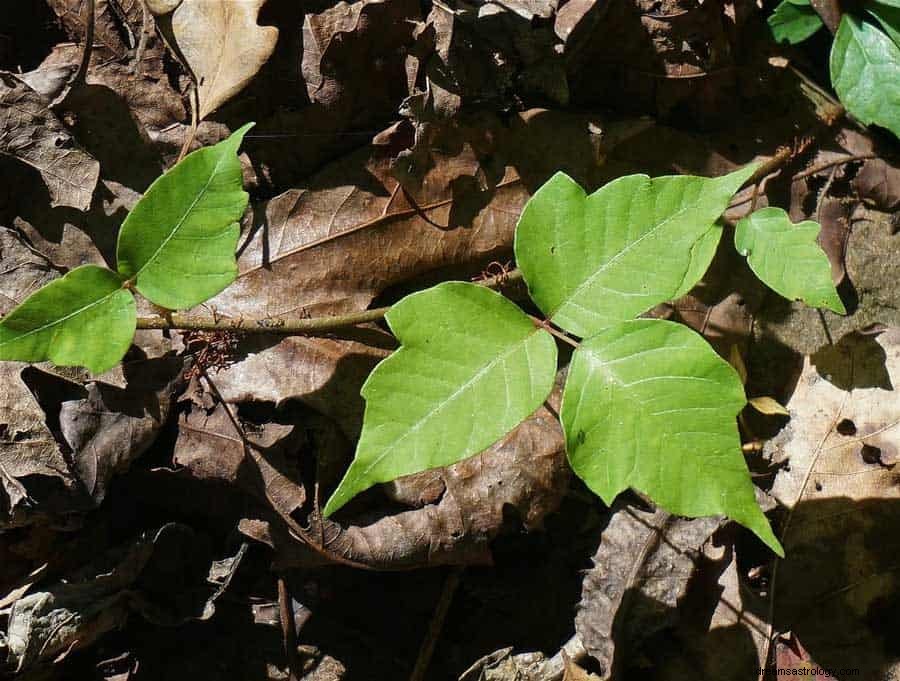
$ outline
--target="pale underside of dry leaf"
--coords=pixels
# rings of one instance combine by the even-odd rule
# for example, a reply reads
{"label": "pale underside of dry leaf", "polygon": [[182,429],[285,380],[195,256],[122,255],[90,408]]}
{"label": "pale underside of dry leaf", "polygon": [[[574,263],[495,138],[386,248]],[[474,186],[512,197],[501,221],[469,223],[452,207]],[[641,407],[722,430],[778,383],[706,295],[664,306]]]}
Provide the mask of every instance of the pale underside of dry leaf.
{"label": "pale underside of dry leaf", "polygon": [[863,678],[888,678],[900,670],[894,631],[881,620],[895,606],[900,593],[897,566],[900,544],[895,538],[900,514],[900,487],[896,465],[900,451],[900,397],[895,389],[900,379],[900,330],[894,328],[879,335],[857,335],[806,360],[801,377],[788,405],[792,418],[786,429],[766,447],[773,459],[784,464],[774,483],[772,493],[786,509],[782,541],[787,557],[778,563],[774,575],[772,613],[775,631],[793,631],[819,665],[834,668],[860,667]]}
{"label": "pale underside of dry leaf", "polygon": [[259,26],[257,22],[259,11],[266,0],[230,0],[226,2],[212,2],[208,0],[184,0],[179,3],[158,3],[150,8],[170,12],[173,6],[178,6],[171,15],[171,32],[175,45],[196,79],[199,102],[198,118],[202,120],[243,89],[271,56],[278,38],[278,29],[271,26]]}

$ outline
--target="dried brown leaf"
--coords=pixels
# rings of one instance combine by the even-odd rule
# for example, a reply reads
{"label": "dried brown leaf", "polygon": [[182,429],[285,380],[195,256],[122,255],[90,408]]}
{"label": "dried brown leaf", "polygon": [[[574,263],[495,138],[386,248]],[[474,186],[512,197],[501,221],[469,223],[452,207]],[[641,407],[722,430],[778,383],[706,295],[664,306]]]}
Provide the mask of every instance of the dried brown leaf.
{"label": "dried brown leaf", "polygon": [[[90,646],[106,633],[122,626],[130,613],[137,612],[152,622],[171,626],[192,619],[208,620],[214,613],[214,602],[225,590],[243,555],[243,548],[234,556],[221,561],[212,561],[205,543],[190,527],[171,522],[157,531],[145,533],[131,544],[112,549],[64,580],[33,592],[16,601],[11,607],[5,633],[7,666],[19,673],[43,663],[60,662],[72,652]],[[171,581],[173,573],[188,577],[181,583]],[[162,599],[158,594],[174,588],[179,591]]]}
{"label": "dried brown leaf", "polygon": [[576,628],[586,651],[597,660],[606,675],[619,675],[635,652],[646,639],[677,622],[679,615],[677,608],[698,566],[704,545],[724,522],[719,518],[684,519],[672,516],[661,510],[652,511],[621,503],[615,508],[609,523],[602,533],[600,545],[593,559],[594,567],[585,575],[580,606],[575,620]]}
{"label": "dried brown leaf", "polygon": [[[198,118],[202,120],[246,87],[273,52],[278,38],[278,29],[271,26],[259,26],[257,22],[259,12],[265,0],[231,0],[227,2],[210,2],[206,0],[182,0],[171,15],[165,15],[157,22],[166,22],[163,27],[165,33],[169,28],[175,46],[193,74],[198,87],[199,105]],[[162,8],[168,10],[174,3]]]}
{"label": "dried brown leaf", "polygon": [[[314,536],[322,535],[327,551],[342,558],[373,567],[391,570],[450,564],[485,564],[491,561],[489,542],[512,524],[533,528],[539,527],[544,517],[557,508],[568,485],[570,473],[566,464],[561,429],[554,415],[543,407],[505,438],[481,454],[449,467],[426,472],[395,482],[392,496],[413,509],[390,513],[365,511],[347,515],[342,525],[328,520],[320,527],[313,526],[309,532]],[[318,565],[328,561],[320,551],[314,551],[291,535],[274,517],[241,521],[241,530],[246,534],[275,548],[275,565],[282,567]]]}
{"label": "dried brown leaf", "polygon": [[[787,556],[776,565],[772,587],[775,631],[793,631],[819,665],[834,668],[860,667],[862,678],[885,678],[900,671],[900,660],[891,644],[894,635],[883,619],[900,597],[900,583],[896,575],[896,557],[900,548],[895,538],[900,509],[896,470],[900,424],[900,401],[895,390],[900,377],[900,331],[893,329],[876,336],[870,336],[816,361],[808,360],[789,404],[793,416],[789,424],[765,449],[776,462],[783,463],[771,492],[786,510],[782,540]],[[851,380],[847,391],[831,382],[834,375]]]}
{"label": "dried brown leaf", "polygon": [[49,107],[49,102],[14,74],[0,72],[0,113],[4,121],[4,128],[0,138],[0,153],[13,157],[35,168],[40,174],[50,194],[52,206],[68,206],[85,211],[90,207],[95,186],[99,177],[99,163],[77,145],[72,137]]}

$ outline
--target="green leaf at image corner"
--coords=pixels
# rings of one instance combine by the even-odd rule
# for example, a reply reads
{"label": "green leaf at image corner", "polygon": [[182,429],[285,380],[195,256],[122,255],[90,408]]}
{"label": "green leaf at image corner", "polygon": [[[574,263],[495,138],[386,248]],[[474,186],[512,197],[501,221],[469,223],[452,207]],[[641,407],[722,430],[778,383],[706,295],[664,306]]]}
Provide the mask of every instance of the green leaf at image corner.
{"label": "green leaf at image corner", "polygon": [[359,493],[375,484],[432,468],[450,465],[480,452],[499,440],[540,407],[551,391],[555,379],[557,350],[552,335],[536,326],[516,305],[492,290],[470,283],[448,282],[406,297],[392,307],[385,317],[402,346],[373,370],[361,391],[366,403],[363,426],[354,461],[325,507],[324,515],[331,515]]}
{"label": "green leaf at image corner", "polygon": [[560,414],[565,434],[568,459],[575,473],[608,504],[628,487],[645,493],[668,512],[691,517],[724,514],[750,529],[779,556],[784,552],[756,500],[749,472],[742,453],[736,418],[747,402],[739,376],[727,362],[720,358],[701,336],[683,325],[661,320],[640,319],[620,323],[582,342],[571,361]]}
{"label": "green leaf at image corner", "polygon": [[125,354],[132,342],[136,326],[136,306],[132,293],[122,287],[123,281],[115,272],[93,265],[86,265],[75,269],[38,290],[0,320],[0,359],[33,362],[50,361],[59,366],[84,366],[95,374],[102,373],[115,365]]}
{"label": "green leaf at image corner", "polygon": [[884,31],[893,41],[896,45],[900,46],[900,0],[870,0],[864,4],[866,9],[879,23]]}
{"label": "green leaf at image corner", "polygon": [[191,153],[154,182],[127,217],[120,231],[117,249],[118,270],[126,279],[133,280],[136,289],[151,302],[169,309],[187,309],[203,302],[220,292],[235,280],[237,273],[235,253],[240,231],[239,221],[248,203],[248,195],[243,189],[241,167],[237,152],[244,136],[253,124],[249,123],[218,144]]}
{"label": "green leaf at image corner", "polygon": [[616,179],[590,195],[565,173],[557,173],[531,197],[520,216],[515,237],[515,254],[533,300],[554,323],[579,337],[587,337],[609,326],[634,317],[692,287],[702,276],[694,247],[701,238],[708,247],[717,235],[709,232],[739,187],[751,176],[757,166],[750,165],[722,177],[665,176],[652,179],[645,175],[631,175]]}
{"label": "green leaf at image corner", "polygon": [[785,211],[779,208],[769,207],[758,210],[743,218],[737,224],[734,237],[736,250],[746,257],[752,270],[765,284],[784,297],[793,300],[801,300],[811,307],[823,307],[840,314],[847,313],[831,279],[831,266],[827,256],[817,243],[816,239],[821,228],[817,222],[809,221],[793,224]]}
{"label": "green leaf at image corner", "polygon": [[775,40],[780,43],[797,44],[807,39],[817,32],[824,25],[820,17],[808,2],[799,2],[795,0],[783,0],[766,20]]}
{"label": "green leaf at image corner", "polygon": [[875,25],[845,13],[835,36],[830,55],[830,68],[832,84],[842,103],[852,115],[864,124],[877,124],[900,136],[900,47]]}

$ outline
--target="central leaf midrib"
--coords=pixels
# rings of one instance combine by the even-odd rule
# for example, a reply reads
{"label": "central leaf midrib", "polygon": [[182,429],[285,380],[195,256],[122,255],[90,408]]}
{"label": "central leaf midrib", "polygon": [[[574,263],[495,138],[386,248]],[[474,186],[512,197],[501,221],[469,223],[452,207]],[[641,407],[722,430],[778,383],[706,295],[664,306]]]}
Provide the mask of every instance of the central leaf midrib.
{"label": "central leaf midrib", "polygon": [[491,369],[526,344],[540,329],[536,328],[506,351],[498,355],[482,367],[468,380],[460,386],[444,400],[421,418],[410,428],[388,446],[384,448],[381,452],[363,471],[362,475],[366,476],[389,454],[407,438],[420,430],[436,414],[462,394],[466,390],[474,384]]}
{"label": "central leaf midrib", "polygon": [[103,303],[123,289],[117,288],[99,299],[47,324],[17,336],[7,341],[0,342],[0,347],[8,344],[47,330],[85,312],[90,309]]}
{"label": "central leaf midrib", "polygon": [[215,177],[219,170],[221,162],[226,158],[224,153],[218,159],[205,184],[182,216],[156,250],[134,274],[134,278],[137,279],[145,269],[151,265],[157,258],[161,252],[180,229],[197,204],[208,190],[213,178]]}
{"label": "central leaf midrib", "polygon": [[571,303],[584,289],[590,285],[611,266],[627,253],[642,242],[646,238],[650,236],[660,229],[669,222],[688,211],[690,207],[696,205],[700,201],[695,201],[690,206],[686,206],[669,216],[660,222],[651,229],[643,234],[637,239],[629,244],[624,248],[603,264],[574,289],[570,295],[566,296],[564,300],[551,311],[548,316],[553,317],[563,307]]}

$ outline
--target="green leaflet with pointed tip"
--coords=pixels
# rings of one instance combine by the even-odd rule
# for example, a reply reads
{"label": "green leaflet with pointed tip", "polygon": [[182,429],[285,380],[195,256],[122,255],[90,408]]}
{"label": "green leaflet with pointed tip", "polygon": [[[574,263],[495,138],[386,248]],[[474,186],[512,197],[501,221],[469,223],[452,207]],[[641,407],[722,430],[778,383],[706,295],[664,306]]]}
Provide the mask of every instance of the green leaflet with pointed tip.
{"label": "green leaflet with pointed tip", "polygon": [[237,273],[235,253],[240,231],[238,223],[248,203],[248,194],[243,191],[241,166],[236,153],[244,136],[253,125],[249,123],[218,144],[193,152],[155,181],[127,217],[120,231],[117,250],[118,270],[125,278],[134,280],[136,289],[153,303],[169,309],[187,309],[203,302],[220,292],[235,280]]}
{"label": "green leaflet with pointed tip", "polygon": [[402,346],[373,370],[361,391],[366,403],[363,428],[353,463],[323,510],[326,517],[339,509],[355,495],[377,483],[437,467],[446,466],[480,452],[507,434],[542,404],[552,389],[556,371],[556,344],[548,332],[537,327],[516,305],[492,290],[470,283],[448,282],[406,297],[392,307],[385,317]]}
{"label": "green leaflet with pointed tip", "polygon": [[865,4],[866,10],[878,21],[884,31],[893,41],[896,45],[900,46],[900,2],[897,0],[871,0]]}
{"label": "green leaflet with pointed tip", "polygon": [[122,287],[122,280],[115,272],[93,265],[86,265],[75,269],[38,290],[0,320],[0,359],[33,362],[49,360],[60,366],[84,366],[96,375],[116,365],[130,347],[136,327],[136,306],[132,294]]}
{"label": "green leaflet with pointed tip", "polygon": [[802,2],[795,0],[783,0],[768,18],[767,22],[774,38],[778,42],[783,43],[796,44],[807,39],[817,32],[824,24],[819,16],[807,0]]}
{"label": "green leaflet with pointed tip", "polygon": [[[616,179],[589,196],[572,178],[558,172],[531,197],[524,209],[517,226],[515,241],[516,258],[534,301],[553,322],[575,335],[587,337],[611,325],[634,317],[691,288],[703,274],[698,265],[715,251],[708,248],[717,234],[709,232],[739,187],[751,176],[757,166],[751,165],[719,178],[631,175]],[[701,239],[703,259],[693,249]]]}
{"label": "green leaflet with pointed tip", "polygon": [[767,285],[781,295],[791,300],[800,300],[813,307],[824,307],[840,314],[847,313],[831,279],[831,266],[827,256],[815,241],[821,228],[817,222],[809,221],[793,224],[785,211],[779,208],[769,207],[758,210],[739,221],[735,231],[735,248],[746,257],[753,272]]}
{"label": "green leaflet with pointed tip", "polygon": [[660,506],[671,513],[692,517],[724,514],[749,528],[780,556],[784,553],[755,499],[749,472],[742,453],[736,418],[746,401],[739,376],[729,364],[719,357],[702,337],[685,326],[662,320],[631,320],[614,326],[583,342],[573,355],[564,392],[561,413],[569,461],[576,474],[608,504],[621,492],[630,487],[647,494]]}
{"label": "green leaflet with pointed tip", "polygon": [[830,68],[832,84],[842,103],[853,116],[865,124],[878,124],[900,137],[900,47],[875,25],[859,19],[849,14],[844,14],[835,37],[830,54]]}

